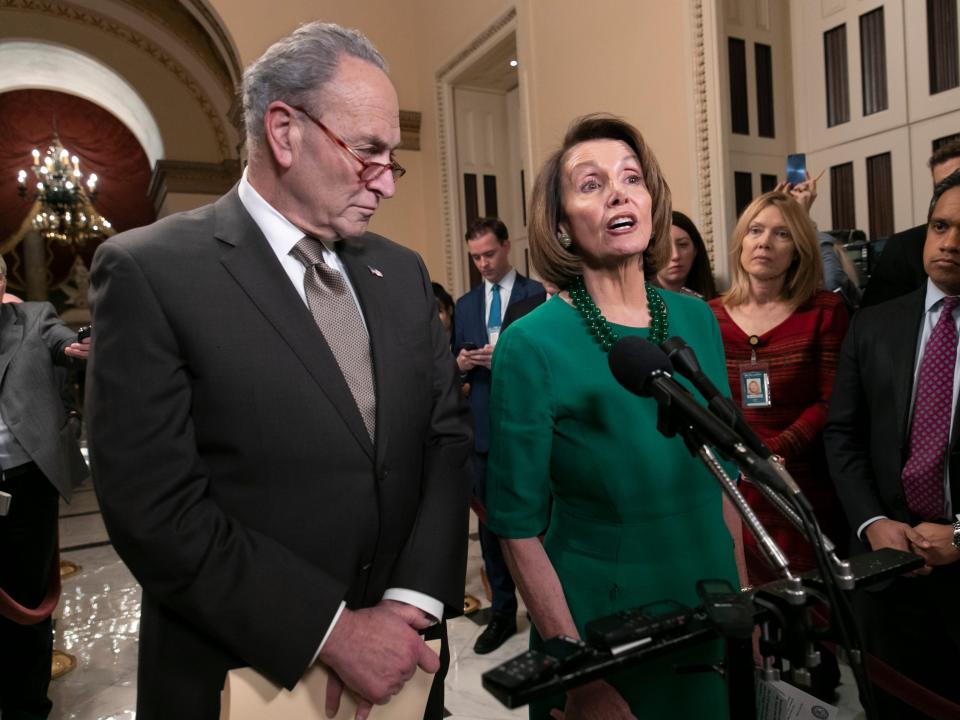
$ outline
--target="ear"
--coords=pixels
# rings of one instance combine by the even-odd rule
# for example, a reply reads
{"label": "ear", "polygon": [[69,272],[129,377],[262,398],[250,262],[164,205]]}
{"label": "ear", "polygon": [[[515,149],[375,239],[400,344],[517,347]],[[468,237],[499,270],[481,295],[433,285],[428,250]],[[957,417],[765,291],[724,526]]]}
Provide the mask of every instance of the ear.
{"label": "ear", "polygon": [[510,251],[511,243],[510,239],[509,238],[504,241],[502,245],[507,251],[508,252]]}
{"label": "ear", "polygon": [[302,140],[299,126],[293,122],[294,110],[281,101],[274,101],[268,106],[264,116],[264,130],[266,143],[275,162],[284,169],[289,169],[293,163],[296,149]]}

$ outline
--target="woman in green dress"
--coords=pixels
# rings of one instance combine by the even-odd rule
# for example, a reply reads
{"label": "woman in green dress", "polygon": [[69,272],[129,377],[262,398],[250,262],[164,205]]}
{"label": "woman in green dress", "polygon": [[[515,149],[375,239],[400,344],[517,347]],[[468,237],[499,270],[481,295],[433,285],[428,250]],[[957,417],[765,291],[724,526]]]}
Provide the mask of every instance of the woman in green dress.
{"label": "woman in green dress", "polygon": [[[586,621],[665,598],[697,606],[695,582],[703,578],[723,578],[738,583],[733,540],[724,521],[720,487],[678,438],[667,439],[656,431],[656,401],[632,395],[616,383],[608,367],[607,349],[615,338],[633,333],[658,343],[677,334],[694,348],[707,375],[722,390],[728,389],[720,332],[710,309],[700,300],[657,289],[644,282],[644,264],[655,264],[657,251],[669,247],[670,193],[653,155],[636,129],[616,117],[588,116],[571,125],[561,148],[547,161],[535,184],[530,229],[531,254],[538,273],[564,291],[516,322],[501,337],[494,355],[487,509],[489,526],[502,540],[508,564],[533,619],[532,646],[560,634],[581,638]],[[672,666],[720,662],[723,654],[720,642],[684,650],[603,681],[590,682],[548,702],[531,704],[531,717],[548,717],[551,707],[566,711],[566,718],[726,718],[727,700],[722,679],[714,673],[675,674]],[[598,309],[604,319],[591,330],[585,318]]]}

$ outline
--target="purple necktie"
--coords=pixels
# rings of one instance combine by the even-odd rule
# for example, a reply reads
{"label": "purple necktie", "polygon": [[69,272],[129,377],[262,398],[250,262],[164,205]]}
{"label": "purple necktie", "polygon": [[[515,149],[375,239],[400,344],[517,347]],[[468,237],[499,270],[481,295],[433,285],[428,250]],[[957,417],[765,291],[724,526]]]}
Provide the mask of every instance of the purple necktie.
{"label": "purple necktie", "polygon": [[958,338],[953,312],[960,302],[960,297],[944,297],[940,316],[926,344],[920,366],[909,443],[909,457],[902,471],[902,481],[908,506],[912,512],[927,520],[943,518],[945,514],[944,475],[951,430],[953,384]]}

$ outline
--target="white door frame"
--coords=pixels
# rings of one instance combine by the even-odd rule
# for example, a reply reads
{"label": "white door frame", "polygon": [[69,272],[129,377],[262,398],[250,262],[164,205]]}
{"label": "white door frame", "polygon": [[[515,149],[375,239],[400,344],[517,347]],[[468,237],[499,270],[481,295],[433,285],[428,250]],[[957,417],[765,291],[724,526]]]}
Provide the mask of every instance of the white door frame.
{"label": "white door frame", "polygon": [[[511,8],[481,32],[436,73],[437,121],[443,224],[443,233],[446,285],[451,288],[454,299],[469,290],[469,276],[465,246],[460,237],[459,222],[462,211],[460,206],[457,163],[453,90],[456,79],[490,49],[510,34],[516,32],[516,7]],[[521,131],[521,142],[526,142],[527,132]],[[525,99],[521,92],[521,103]]]}

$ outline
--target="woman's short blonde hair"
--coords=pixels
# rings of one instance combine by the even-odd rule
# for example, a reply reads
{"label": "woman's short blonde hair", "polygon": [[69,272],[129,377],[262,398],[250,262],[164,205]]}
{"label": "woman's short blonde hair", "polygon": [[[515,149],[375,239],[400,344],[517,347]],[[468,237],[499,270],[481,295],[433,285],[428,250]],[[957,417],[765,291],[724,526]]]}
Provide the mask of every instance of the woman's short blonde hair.
{"label": "woman's short blonde hair", "polygon": [[562,199],[562,171],[567,154],[575,145],[592,140],[620,140],[629,146],[636,154],[642,169],[646,186],[652,198],[652,237],[644,256],[644,269],[648,277],[660,267],[670,253],[671,193],[654,155],[636,128],[624,120],[610,115],[595,114],[578,118],[569,127],[560,148],[549,157],[538,174],[532,194],[529,240],[532,261],[541,277],[563,289],[577,276],[582,274],[582,263],[575,246],[567,250],[558,241],[559,224],[565,220]]}
{"label": "woman's short blonde hair", "polygon": [[816,235],[816,230],[806,210],[785,192],[770,191],[753,200],[742,213],[733,232],[731,251],[731,287],[723,297],[724,304],[729,307],[735,307],[746,302],[749,297],[749,278],[741,263],[741,257],[743,242],[751,224],[759,213],[768,207],[775,206],[780,212],[792,238],[797,254],[787,271],[781,298],[795,308],[807,302],[823,284],[822,262]]}

